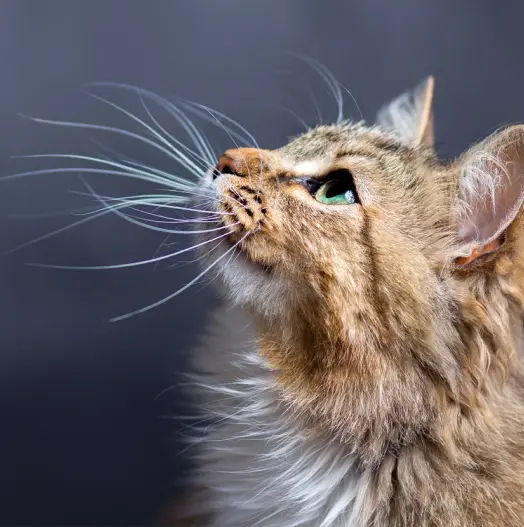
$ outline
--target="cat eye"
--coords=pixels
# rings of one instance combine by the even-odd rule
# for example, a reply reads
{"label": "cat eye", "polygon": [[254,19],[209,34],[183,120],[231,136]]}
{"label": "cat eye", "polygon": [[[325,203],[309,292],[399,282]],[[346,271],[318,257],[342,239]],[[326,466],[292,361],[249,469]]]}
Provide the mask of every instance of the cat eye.
{"label": "cat eye", "polygon": [[354,204],[359,203],[355,185],[351,173],[344,170],[338,170],[329,174],[322,180],[317,182],[320,184],[312,196],[321,203],[332,205]]}

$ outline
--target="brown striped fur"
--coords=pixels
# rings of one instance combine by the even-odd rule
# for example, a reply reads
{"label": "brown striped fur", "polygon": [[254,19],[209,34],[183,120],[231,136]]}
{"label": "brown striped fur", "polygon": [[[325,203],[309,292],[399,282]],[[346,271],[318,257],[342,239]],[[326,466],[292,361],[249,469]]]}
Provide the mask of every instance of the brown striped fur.
{"label": "brown striped fur", "polygon": [[[522,324],[524,293],[524,217],[513,204],[520,205],[521,182],[511,189],[515,196],[504,195],[504,177],[498,183],[496,198],[511,216],[489,251],[481,250],[494,240],[459,237],[467,213],[476,221],[491,222],[482,189],[470,195],[461,186],[477,151],[488,152],[497,162],[486,161],[480,168],[488,179],[500,169],[518,182],[523,175],[524,129],[518,126],[503,130],[452,163],[440,163],[432,148],[432,115],[426,111],[432,93],[425,93],[425,113],[409,144],[390,131],[349,123],[314,128],[278,150],[237,149],[226,152],[219,162],[218,194],[223,198],[224,224],[230,226],[232,243],[251,233],[241,244],[241,255],[276,282],[286,283],[286,295],[275,294],[273,306],[263,305],[257,297],[242,301],[257,326],[259,352],[274,370],[282,399],[307,418],[309,428],[327,433],[357,454],[360,468],[373,468],[361,515],[361,526],[520,527],[524,524],[524,403],[522,357]],[[293,177],[305,175],[316,177],[342,167],[352,173],[361,201],[359,205],[331,206],[318,203]],[[466,266],[458,265],[467,254],[474,254]]]}

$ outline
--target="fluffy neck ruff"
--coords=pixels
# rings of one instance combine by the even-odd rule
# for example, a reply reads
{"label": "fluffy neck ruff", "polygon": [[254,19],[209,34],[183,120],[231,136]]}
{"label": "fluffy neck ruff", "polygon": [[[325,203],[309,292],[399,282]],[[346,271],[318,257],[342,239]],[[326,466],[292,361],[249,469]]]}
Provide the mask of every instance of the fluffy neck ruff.
{"label": "fluffy neck ruff", "polygon": [[205,412],[214,425],[204,427],[198,450],[198,470],[196,484],[211,490],[206,501],[213,515],[213,526],[233,525],[241,527],[253,526],[326,527],[359,525],[359,513],[366,495],[366,474],[359,468],[356,455],[349,447],[310,427],[306,415],[294,412],[275,383],[275,373],[256,350],[255,335],[244,313],[238,308],[217,311],[214,327],[197,354],[197,368],[205,373],[198,378],[198,397],[205,400]]}
{"label": "fluffy neck ruff", "polygon": [[[207,502],[214,515],[213,525],[315,527],[356,526],[394,526],[411,525],[453,527],[493,525],[523,525],[524,505],[517,503],[522,497],[521,475],[524,464],[524,434],[522,397],[519,386],[520,373],[513,356],[515,341],[506,337],[520,310],[511,291],[499,291],[498,302],[514,304],[513,308],[486,310],[486,304],[475,303],[468,306],[463,338],[470,342],[461,359],[461,382],[454,392],[439,389],[430,395],[433,413],[428,413],[425,426],[411,429],[413,433],[399,436],[399,425],[391,420],[391,415],[372,413],[373,419],[361,420],[361,426],[369,426],[351,438],[324,431],[318,425],[317,413],[293,405],[278,381],[278,374],[259,353],[259,342],[244,315],[237,309],[221,311],[217,326],[199,355],[199,369],[207,374],[199,380],[200,395],[206,398],[208,412],[215,424],[206,428],[199,453],[199,482],[212,491]],[[315,401],[309,400],[310,408],[315,408]],[[492,329],[486,334],[486,323]]]}

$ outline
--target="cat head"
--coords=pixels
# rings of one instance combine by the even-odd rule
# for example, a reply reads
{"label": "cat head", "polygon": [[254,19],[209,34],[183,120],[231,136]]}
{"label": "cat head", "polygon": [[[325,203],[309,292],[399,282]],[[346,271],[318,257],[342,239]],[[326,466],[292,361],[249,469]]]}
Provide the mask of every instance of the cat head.
{"label": "cat head", "polygon": [[275,378],[287,398],[331,428],[368,443],[370,431],[396,433],[403,440],[430,425],[444,403],[472,407],[499,359],[507,369],[503,353],[491,358],[504,343],[509,358],[516,342],[512,311],[522,298],[519,276],[524,260],[520,207],[524,196],[524,126],[512,126],[497,132],[453,162],[441,164],[435,155],[432,110],[433,78],[382,108],[375,126],[346,122],[312,129],[277,150],[239,148],[226,151],[201,183],[217,199],[200,204],[220,213],[227,235],[205,260],[215,268],[227,294],[251,313],[259,331],[259,349],[275,372]]}

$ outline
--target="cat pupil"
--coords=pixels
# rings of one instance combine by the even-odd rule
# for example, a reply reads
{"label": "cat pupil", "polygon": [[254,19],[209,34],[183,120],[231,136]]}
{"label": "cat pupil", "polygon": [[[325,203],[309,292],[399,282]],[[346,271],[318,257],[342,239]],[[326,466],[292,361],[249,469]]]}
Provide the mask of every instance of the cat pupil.
{"label": "cat pupil", "polygon": [[350,172],[343,170],[338,170],[326,176],[324,185],[322,184],[314,196],[316,200],[322,203],[335,205],[350,204],[354,204],[358,202],[357,194],[353,179]]}
{"label": "cat pupil", "polygon": [[330,186],[325,195],[327,199],[328,198],[331,198],[339,195],[344,194],[349,190],[351,189],[349,187],[345,182],[339,181]]}

